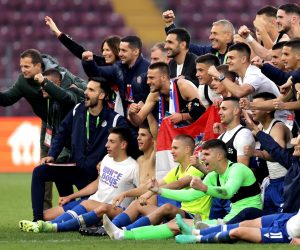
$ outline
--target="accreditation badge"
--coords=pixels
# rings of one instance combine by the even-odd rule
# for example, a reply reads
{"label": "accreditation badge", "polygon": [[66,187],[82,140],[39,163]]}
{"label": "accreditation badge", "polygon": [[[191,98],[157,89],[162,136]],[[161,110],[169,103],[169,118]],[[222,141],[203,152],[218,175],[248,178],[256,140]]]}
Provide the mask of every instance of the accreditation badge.
{"label": "accreditation badge", "polygon": [[53,132],[53,128],[52,127],[47,125],[45,134],[44,145],[48,147],[49,149],[51,145],[52,136]]}

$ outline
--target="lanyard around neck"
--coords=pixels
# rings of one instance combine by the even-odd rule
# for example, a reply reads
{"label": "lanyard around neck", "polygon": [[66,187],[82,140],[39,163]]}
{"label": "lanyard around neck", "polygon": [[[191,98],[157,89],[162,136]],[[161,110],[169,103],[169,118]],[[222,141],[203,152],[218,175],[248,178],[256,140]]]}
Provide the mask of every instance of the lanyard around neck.
{"label": "lanyard around neck", "polygon": [[[90,122],[89,118],[90,114],[88,110],[87,112],[86,119],[86,133],[87,141],[89,141],[90,133],[90,126],[89,128]],[[98,115],[97,117],[96,124],[96,128],[98,127],[100,120]]]}
{"label": "lanyard around neck", "polygon": [[[225,53],[224,59],[222,63],[221,61],[222,64],[226,64],[227,60],[227,53]],[[219,58],[220,53],[217,51],[215,54],[215,56],[217,56]]]}

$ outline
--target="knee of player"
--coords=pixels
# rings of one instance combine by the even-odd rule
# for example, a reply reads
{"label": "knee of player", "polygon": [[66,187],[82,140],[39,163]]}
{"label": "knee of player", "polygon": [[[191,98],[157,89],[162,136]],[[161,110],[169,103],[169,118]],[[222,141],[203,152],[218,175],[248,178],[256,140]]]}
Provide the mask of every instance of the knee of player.
{"label": "knee of player", "polygon": [[231,239],[241,239],[242,237],[243,232],[242,231],[240,228],[236,228],[231,230],[230,229],[229,235]]}
{"label": "knee of player", "polygon": [[107,204],[103,204],[94,209],[94,211],[98,217],[101,217],[103,214],[108,213],[109,210],[113,208]]}
{"label": "knee of player", "polygon": [[158,208],[158,212],[166,214],[168,214],[174,211],[174,206],[168,203],[165,204]]}

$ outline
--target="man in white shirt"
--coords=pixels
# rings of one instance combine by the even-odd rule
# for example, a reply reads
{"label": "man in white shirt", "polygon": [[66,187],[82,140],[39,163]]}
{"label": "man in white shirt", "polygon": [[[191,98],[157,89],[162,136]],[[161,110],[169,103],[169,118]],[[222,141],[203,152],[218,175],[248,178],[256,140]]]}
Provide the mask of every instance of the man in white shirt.
{"label": "man in white shirt", "polygon": [[217,56],[208,53],[204,55],[200,56],[196,59],[196,72],[197,70],[196,77],[198,78],[199,82],[198,91],[199,95],[199,99],[202,105],[206,108],[207,108],[213,104],[216,99],[220,99],[220,95],[218,94],[211,88],[212,78],[208,73],[208,69],[212,65],[216,67],[220,65],[220,62]]}
{"label": "man in white shirt", "polygon": [[[133,198],[125,198],[121,204],[115,208],[111,205],[113,198],[123,192],[138,186],[139,174],[139,170],[137,162],[128,155],[132,143],[131,134],[127,128],[116,127],[111,129],[106,146],[108,154],[102,159],[99,171],[99,177],[84,188],[75,193],[61,199],[60,205],[65,205],[66,212],[51,221],[47,222],[42,221],[34,222],[23,220],[19,222],[20,229],[27,232],[33,232],[37,233],[44,232],[61,232],[78,230],[80,227],[93,225],[99,223],[104,213],[108,214],[111,219],[121,212],[129,205]],[[91,195],[87,200],[70,202],[72,199]]]}

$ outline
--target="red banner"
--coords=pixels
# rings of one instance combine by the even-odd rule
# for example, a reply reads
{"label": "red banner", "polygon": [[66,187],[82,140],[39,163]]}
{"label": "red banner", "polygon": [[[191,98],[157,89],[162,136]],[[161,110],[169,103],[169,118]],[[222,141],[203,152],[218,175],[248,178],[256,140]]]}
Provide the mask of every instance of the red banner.
{"label": "red banner", "polygon": [[39,163],[40,157],[40,133],[41,121],[39,118],[31,117],[0,117],[0,172],[32,172],[32,169]]}

